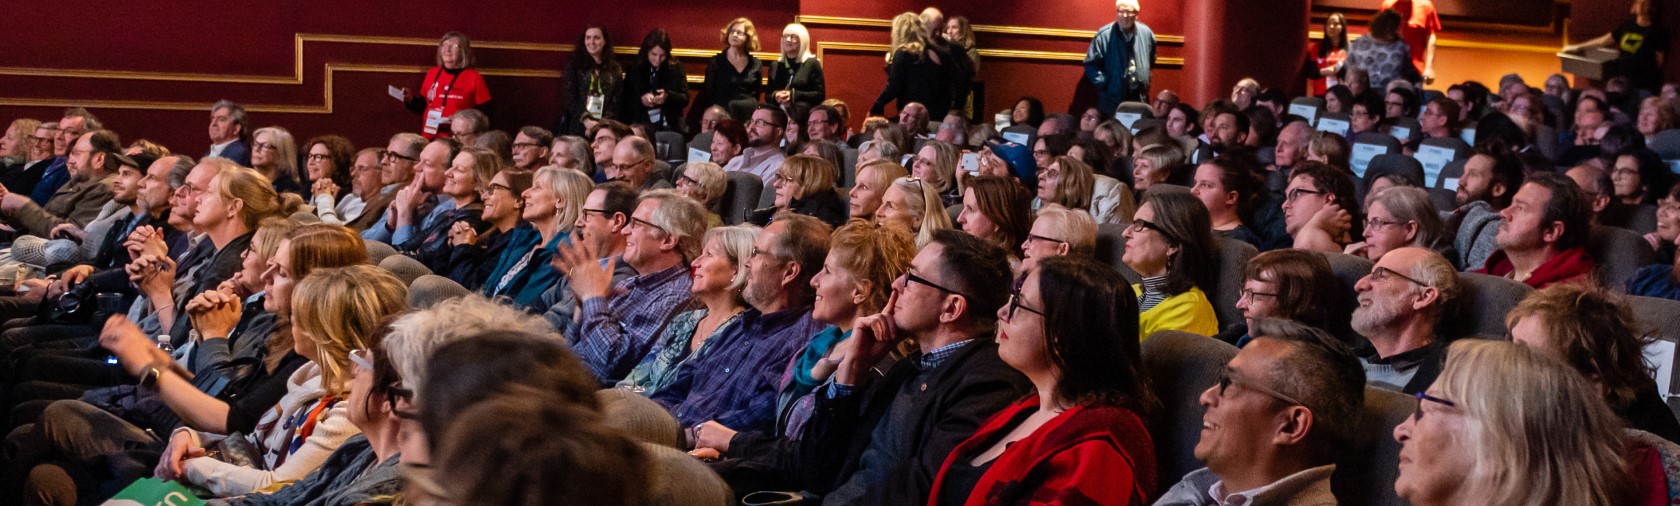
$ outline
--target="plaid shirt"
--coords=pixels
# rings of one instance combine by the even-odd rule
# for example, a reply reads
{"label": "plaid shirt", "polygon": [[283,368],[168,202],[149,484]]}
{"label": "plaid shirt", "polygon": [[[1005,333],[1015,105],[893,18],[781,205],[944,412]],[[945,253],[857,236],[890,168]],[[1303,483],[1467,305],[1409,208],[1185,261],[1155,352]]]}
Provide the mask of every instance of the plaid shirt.
{"label": "plaid shirt", "polygon": [[603,384],[613,384],[622,379],[651,349],[654,341],[674,313],[689,299],[692,280],[686,265],[678,265],[659,272],[625,278],[606,296],[583,300],[581,322],[576,327],[573,349]]}
{"label": "plaid shirt", "polygon": [[750,308],[739,317],[740,322],[731,329],[708,338],[717,341],[708,354],[685,362],[678,369],[670,385],[656,393],[652,399],[667,407],[685,428],[711,419],[739,431],[769,431],[773,426],[781,377],[788,364],[813,336],[828,325],[812,319],[809,306],[766,314]]}

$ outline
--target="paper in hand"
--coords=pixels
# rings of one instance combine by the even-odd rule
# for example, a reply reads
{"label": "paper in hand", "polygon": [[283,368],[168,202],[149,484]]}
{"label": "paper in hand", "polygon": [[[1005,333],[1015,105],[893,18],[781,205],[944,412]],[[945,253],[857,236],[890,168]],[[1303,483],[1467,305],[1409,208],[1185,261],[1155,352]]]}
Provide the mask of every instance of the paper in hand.
{"label": "paper in hand", "polygon": [[399,88],[393,85],[388,85],[388,89],[387,91],[390,96],[399,101],[404,101],[404,95],[402,89]]}

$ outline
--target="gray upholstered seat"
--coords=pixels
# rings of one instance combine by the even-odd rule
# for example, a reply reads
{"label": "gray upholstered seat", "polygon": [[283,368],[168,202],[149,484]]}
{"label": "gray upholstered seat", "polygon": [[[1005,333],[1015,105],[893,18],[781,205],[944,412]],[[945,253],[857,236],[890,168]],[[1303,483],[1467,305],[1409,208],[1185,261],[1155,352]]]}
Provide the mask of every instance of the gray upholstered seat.
{"label": "gray upholstered seat", "polygon": [[762,179],[749,173],[730,171],[726,173],[726,188],[721,200],[723,204],[723,211],[720,216],[726,224],[739,224],[744,222],[759,200],[763,187]]}
{"label": "gray upholstered seat", "polygon": [[1157,476],[1162,491],[1177,482],[1186,474],[1205,465],[1192,454],[1200,436],[1201,422],[1205,409],[1198,400],[1201,393],[1216,383],[1225,365],[1237,352],[1237,348],[1219,340],[1179,331],[1160,331],[1146,338],[1141,346],[1143,374],[1163,407],[1152,429],[1156,450]]}
{"label": "gray upholstered seat", "polygon": [[1341,503],[1374,506],[1400,506],[1406,503],[1395,494],[1394,484],[1398,474],[1398,455],[1401,445],[1392,436],[1394,428],[1415,411],[1416,401],[1413,397],[1393,391],[1367,386],[1361,419],[1354,433],[1358,439],[1345,443],[1350,446],[1341,453],[1337,471],[1332,477],[1333,490]]}
{"label": "gray upholstered seat", "polygon": [[1505,323],[1506,314],[1523,298],[1534,290],[1522,283],[1501,277],[1474,273],[1458,273],[1460,292],[1458,300],[1453,302],[1455,309],[1445,317],[1441,330],[1445,337],[1452,339],[1467,337],[1502,338],[1508,330]]}

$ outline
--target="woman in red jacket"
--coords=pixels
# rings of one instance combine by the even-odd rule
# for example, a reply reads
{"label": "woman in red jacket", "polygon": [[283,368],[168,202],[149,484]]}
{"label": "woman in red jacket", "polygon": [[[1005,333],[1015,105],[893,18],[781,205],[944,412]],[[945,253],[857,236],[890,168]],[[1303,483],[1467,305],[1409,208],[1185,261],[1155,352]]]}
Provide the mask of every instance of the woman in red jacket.
{"label": "woman in red jacket", "polygon": [[[1145,505],[1156,485],[1154,447],[1141,414],[1154,403],[1143,383],[1139,354],[1137,299],[1118,272],[1091,259],[1061,257],[1045,260],[1018,281],[1009,303],[999,310],[999,356],[1033,382],[1037,392],[992,417],[947,458],[933,486],[929,506],[1082,503],[1113,505]],[[1045,296],[1053,288],[1057,304],[1047,306]]]}
{"label": "woman in red jacket", "polygon": [[470,39],[460,32],[449,32],[440,39],[436,60],[437,65],[426,72],[418,95],[406,87],[401,90],[405,104],[411,111],[424,114],[422,135],[429,140],[440,135],[439,126],[448,122],[456,111],[481,107],[491,99],[489,89],[482,76],[471,67],[474,62]]}

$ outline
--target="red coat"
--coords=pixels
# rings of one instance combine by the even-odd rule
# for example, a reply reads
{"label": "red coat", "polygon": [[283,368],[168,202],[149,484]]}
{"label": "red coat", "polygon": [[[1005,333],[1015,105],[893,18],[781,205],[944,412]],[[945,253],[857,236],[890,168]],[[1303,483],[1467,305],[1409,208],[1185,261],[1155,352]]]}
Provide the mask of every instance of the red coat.
{"label": "red coat", "polygon": [[[1012,444],[991,465],[968,497],[967,505],[1065,504],[1146,505],[1157,484],[1153,443],[1142,420],[1128,409],[1113,406],[1081,405],[1069,409],[1047,422],[1028,436]],[[937,505],[947,472],[958,459],[970,459],[983,452],[1014,428],[1013,420],[1027,411],[1037,409],[1040,399],[1032,394],[989,419],[976,434],[958,446],[945,461],[933,486],[929,505]]]}

